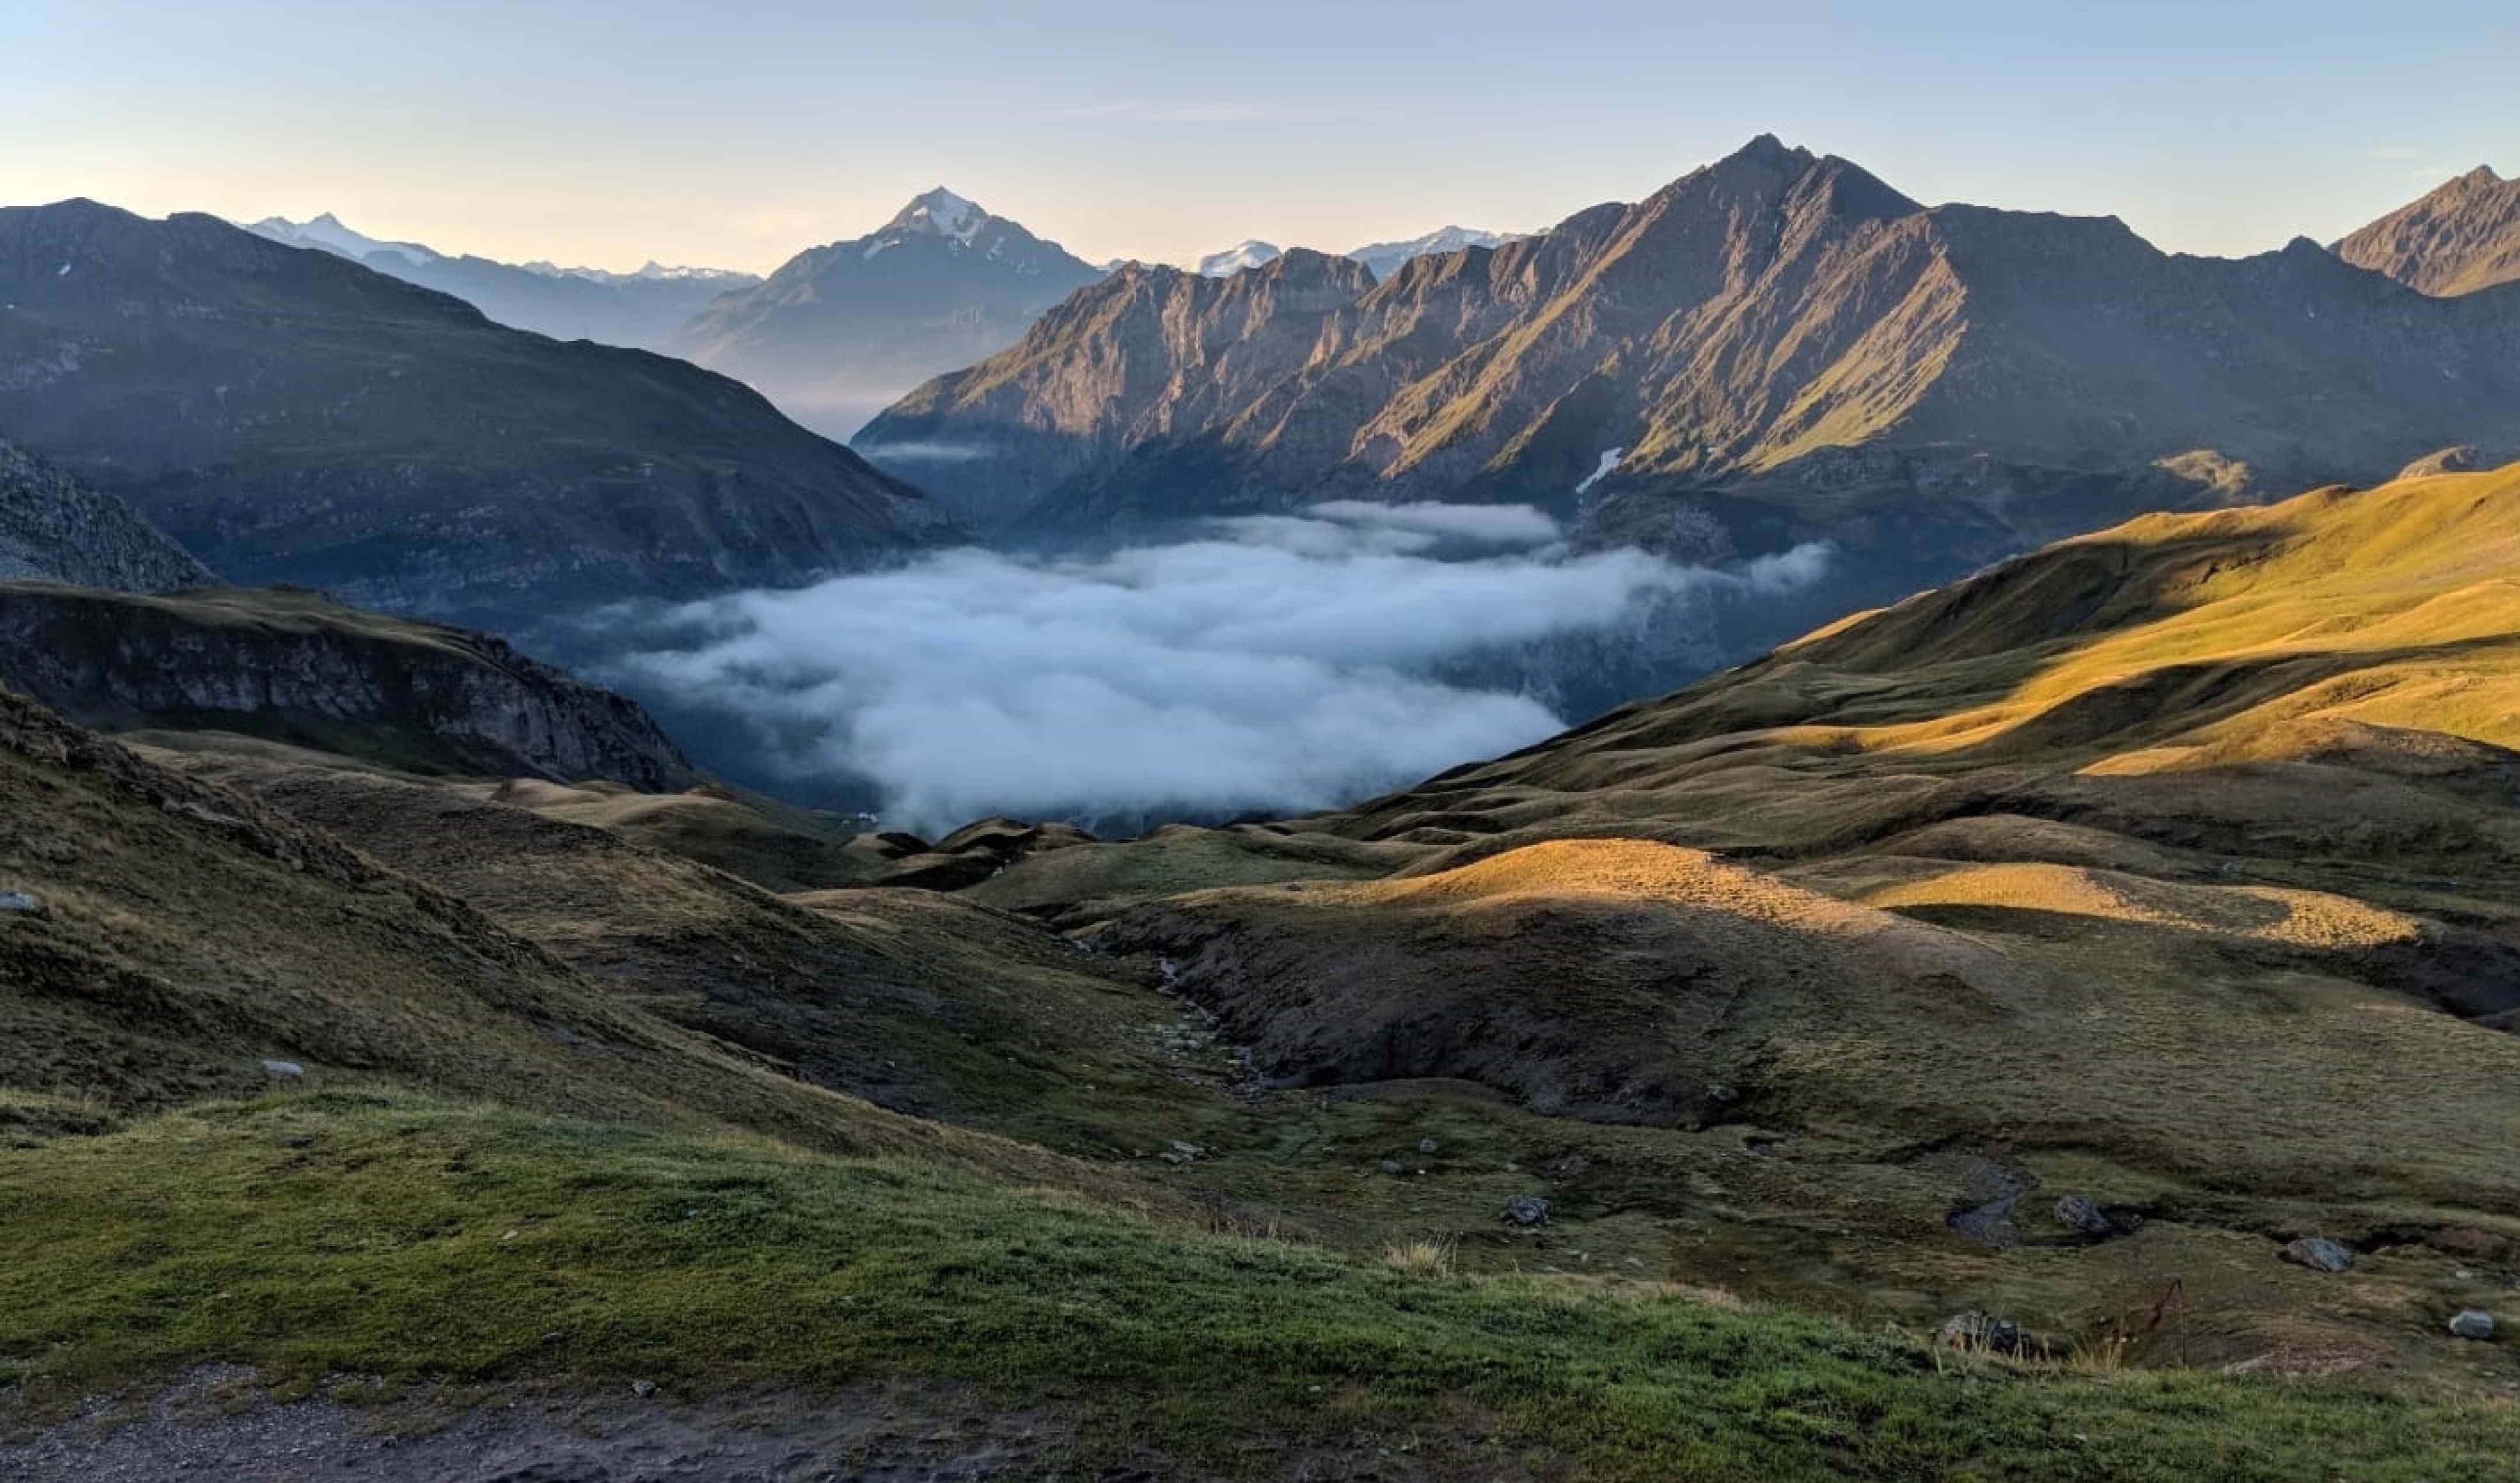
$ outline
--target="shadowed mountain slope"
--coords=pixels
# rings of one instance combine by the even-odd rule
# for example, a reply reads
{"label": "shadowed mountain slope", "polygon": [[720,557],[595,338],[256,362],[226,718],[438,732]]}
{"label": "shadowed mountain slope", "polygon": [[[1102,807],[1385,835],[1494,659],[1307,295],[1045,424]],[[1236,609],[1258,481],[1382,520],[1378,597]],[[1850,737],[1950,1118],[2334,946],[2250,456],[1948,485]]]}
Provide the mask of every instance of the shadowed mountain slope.
{"label": "shadowed mountain slope", "polygon": [[150,592],[207,585],[215,580],[208,570],[115,497],[98,491],[12,444],[0,440],[0,580],[32,577],[112,590]]}
{"label": "shadowed mountain slope", "polygon": [[369,607],[499,614],[637,595],[686,595],[806,579],[921,544],[938,517],[915,492],[792,424],[741,384],[658,355],[548,339],[492,324],[470,306],[319,251],[284,247],[200,214],[152,221],[87,202],[0,211],[0,425],[27,446],[132,504],[229,580],[320,585]]}

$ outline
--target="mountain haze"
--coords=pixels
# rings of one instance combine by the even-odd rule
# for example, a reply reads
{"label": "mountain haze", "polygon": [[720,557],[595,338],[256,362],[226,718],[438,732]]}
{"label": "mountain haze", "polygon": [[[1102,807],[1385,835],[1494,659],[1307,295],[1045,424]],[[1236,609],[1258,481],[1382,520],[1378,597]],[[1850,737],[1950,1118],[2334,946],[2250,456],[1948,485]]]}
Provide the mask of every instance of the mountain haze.
{"label": "mountain haze", "polygon": [[912,201],[878,232],[800,252],[758,286],[720,296],[674,336],[665,349],[751,383],[808,425],[840,436],[853,432],[866,416],[927,377],[982,358],[1014,341],[1040,313],[1102,274],[1063,249],[940,187]]}
{"label": "mountain haze", "polygon": [[2489,167],[2483,165],[2344,238],[2334,247],[2339,256],[2429,293],[2446,296],[2465,293],[2520,279],[2520,179],[2504,180]]}
{"label": "mountain haze", "polygon": [[923,543],[938,517],[917,493],[787,420],[742,384],[659,355],[549,338],[494,325],[470,305],[322,252],[289,248],[202,214],[154,221],[84,201],[0,211],[0,428],[97,487],[118,494],[231,581],[321,585],[366,606],[442,613],[550,613],[565,605],[806,579]]}
{"label": "mountain haze", "polygon": [[725,270],[665,268],[652,263],[638,273],[620,274],[589,269],[561,269],[547,263],[514,265],[471,254],[450,255],[411,243],[382,242],[355,232],[328,213],[301,224],[272,216],[247,229],[279,242],[330,251],[394,277],[463,298],[497,323],[563,339],[582,339],[633,348],[657,349],[721,292],[758,285],[758,276]]}

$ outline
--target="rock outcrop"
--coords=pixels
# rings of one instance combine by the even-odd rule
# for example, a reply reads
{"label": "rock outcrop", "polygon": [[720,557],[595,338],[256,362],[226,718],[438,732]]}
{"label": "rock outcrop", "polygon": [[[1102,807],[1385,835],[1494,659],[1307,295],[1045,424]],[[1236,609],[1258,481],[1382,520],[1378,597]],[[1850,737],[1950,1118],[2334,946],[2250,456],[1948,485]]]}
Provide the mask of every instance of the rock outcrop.
{"label": "rock outcrop", "polygon": [[209,589],[154,598],[40,583],[0,582],[0,680],[81,723],[108,729],[222,730],[424,772],[609,781],[647,791],[678,790],[698,780],[681,752],[637,703],[519,654],[501,640],[447,627],[392,619],[345,607],[308,592]]}
{"label": "rock outcrop", "polygon": [[154,592],[207,585],[215,580],[206,568],[116,498],[90,487],[61,470],[5,441],[0,441],[0,579],[42,578],[115,591]]}

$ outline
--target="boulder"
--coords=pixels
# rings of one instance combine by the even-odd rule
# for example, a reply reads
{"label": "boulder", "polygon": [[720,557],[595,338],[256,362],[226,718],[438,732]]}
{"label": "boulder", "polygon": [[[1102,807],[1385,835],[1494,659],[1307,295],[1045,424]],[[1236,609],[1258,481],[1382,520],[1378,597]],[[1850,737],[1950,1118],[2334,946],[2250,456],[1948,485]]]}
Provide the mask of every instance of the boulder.
{"label": "boulder", "polygon": [[2322,1237],[2305,1237],[2294,1240],[2283,1247],[2280,1254],[2283,1260],[2319,1272],[2333,1274],[2346,1272],[2354,1266],[2355,1255],[2341,1243]]}
{"label": "boulder", "polygon": [[2481,1341],[2491,1341],[2496,1331],[2496,1322],[2492,1315],[2482,1310],[2470,1309],[2460,1312],[2449,1321],[2449,1332],[2459,1338]]}
{"label": "boulder", "polygon": [[0,890],[0,914],[34,916],[46,915],[46,909],[41,899],[27,892],[16,890]]}
{"label": "boulder", "polygon": [[266,1059],[260,1062],[261,1068],[266,1074],[275,1079],[299,1079],[306,1074],[303,1065],[291,1061],[272,1059]]}
{"label": "boulder", "polygon": [[2078,1193],[2068,1193],[2057,1202],[2053,1212],[2057,1221],[2081,1236],[2094,1240],[2111,1239],[2131,1235],[2141,1227],[2143,1219],[2140,1214],[2131,1210],[2104,1208],[2088,1196]]}
{"label": "boulder", "polygon": [[1545,1198],[1529,1195],[1517,1195],[1508,1199],[1506,1209],[1506,1218],[1514,1225],[1524,1227],[1538,1227],[1551,1223],[1551,1205]]}

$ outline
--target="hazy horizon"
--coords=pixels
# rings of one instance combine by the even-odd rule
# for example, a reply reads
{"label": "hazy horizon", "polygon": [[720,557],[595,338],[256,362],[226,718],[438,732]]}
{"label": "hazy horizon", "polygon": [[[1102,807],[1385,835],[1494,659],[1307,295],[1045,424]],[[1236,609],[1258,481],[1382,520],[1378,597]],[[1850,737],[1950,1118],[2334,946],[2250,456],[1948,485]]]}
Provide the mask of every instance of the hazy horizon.
{"label": "hazy horizon", "polygon": [[921,8],[756,4],[735,19],[646,1],[494,6],[458,0],[382,23],[303,0],[242,0],[207,13],[132,0],[36,0],[0,18],[0,114],[16,147],[0,159],[0,202],[27,205],[81,195],[155,216],[194,209],[244,221],[333,212],[359,232],[501,259],[633,270],[646,260],[767,272],[800,248],[873,232],[909,198],[941,183],[1086,257],[1186,262],[1250,238],[1337,251],[1447,226],[1533,231],[1604,200],[1634,201],[1761,132],[1859,162],[1915,199],[2117,217],[2165,249],[2241,256],[2307,235],[2324,243],[2482,162],[2509,172],[2520,121],[2484,36],[2503,22],[2484,4],[2414,3],[2384,35],[2321,22],[2342,6],[2120,7],[2109,19],[1966,3],[1920,16],[1821,5],[1783,19],[1722,8],[1579,4],[1502,49],[1493,38],[1528,14],[1493,4],[1193,12],[1126,2],[1081,14],[983,3]]}

